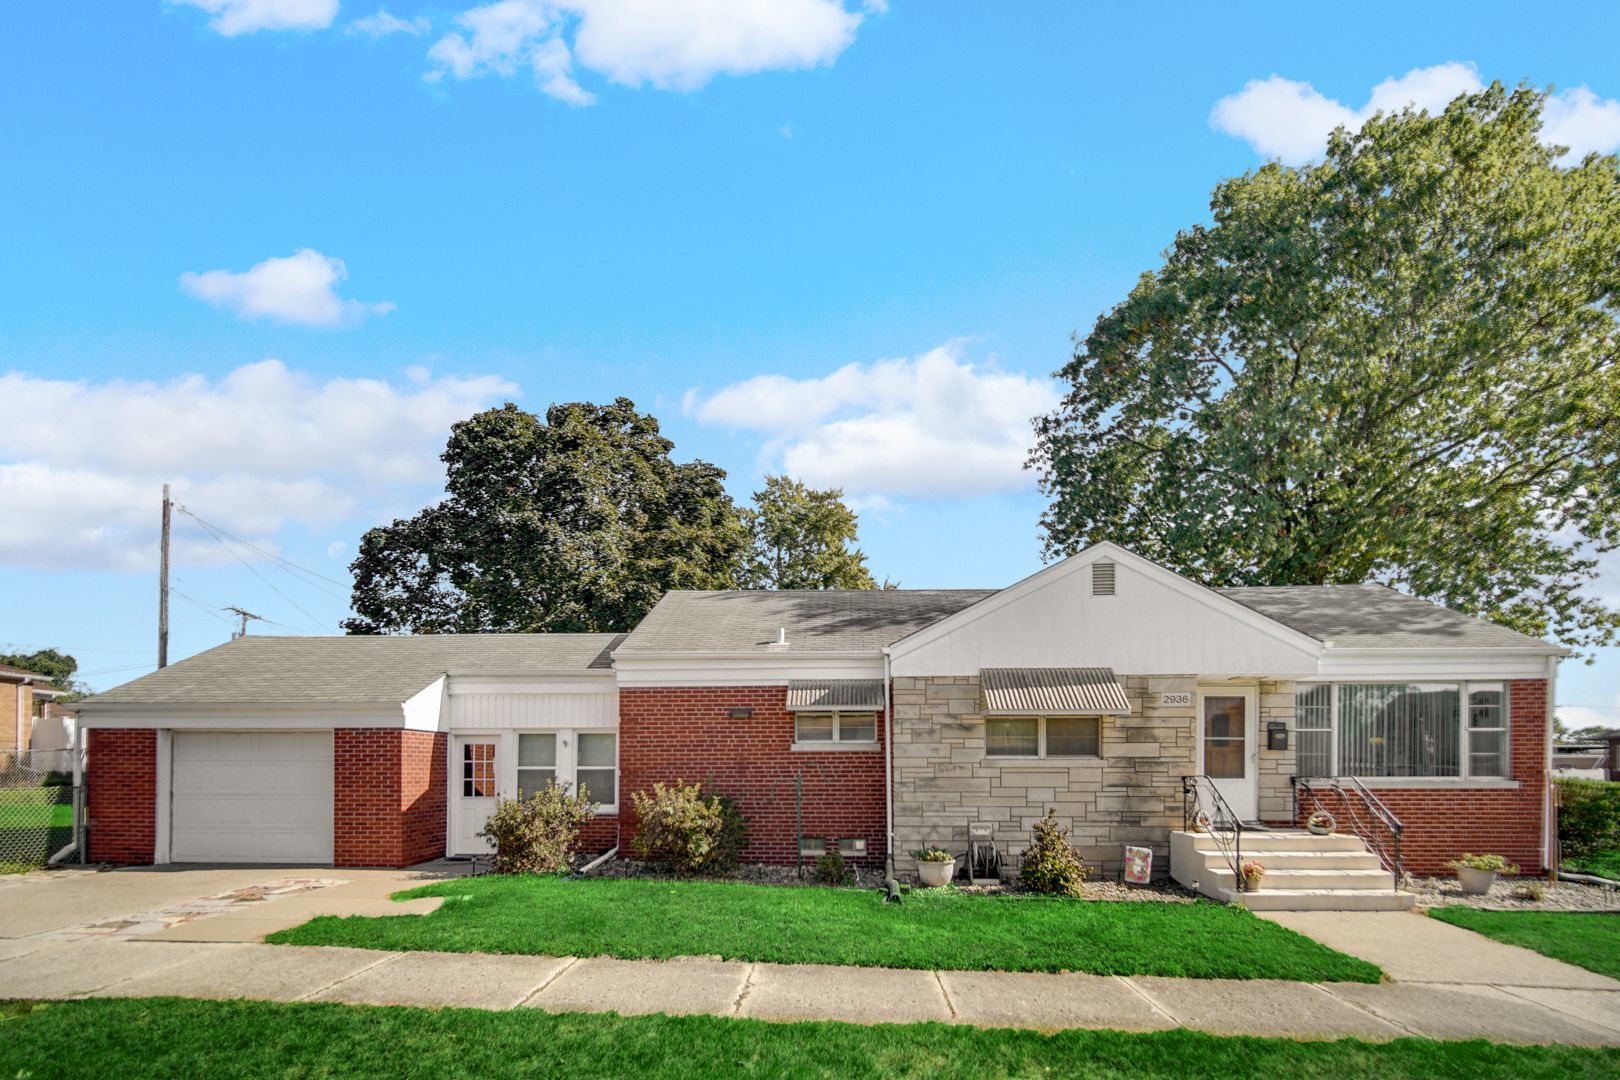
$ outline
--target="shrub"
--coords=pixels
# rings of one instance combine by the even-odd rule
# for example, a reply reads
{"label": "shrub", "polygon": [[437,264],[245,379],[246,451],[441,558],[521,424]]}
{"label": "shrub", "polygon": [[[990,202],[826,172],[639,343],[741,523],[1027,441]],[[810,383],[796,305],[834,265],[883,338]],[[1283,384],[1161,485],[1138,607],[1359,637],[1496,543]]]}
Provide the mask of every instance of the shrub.
{"label": "shrub", "polygon": [[1054,895],[1081,896],[1086,870],[1076,850],[1069,841],[1070,830],[1060,826],[1056,819],[1055,810],[1049,808],[1044,817],[1034,825],[1032,844],[1022,851],[1019,881],[1022,887],[1033,892]]}
{"label": "shrub", "polygon": [[932,847],[912,852],[913,856],[920,862],[951,862],[955,857],[952,853],[936,847]]}
{"label": "shrub", "polygon": [[1557,820],[1561,853],[1564,858],[1585,858],[1608,850],[1620,850],[1620,782],[1566,778],[1557,779],[1560,798]]}
{"label": "shrub", "polygon": [[842,885],[847,881],[848,873],[843,854],[834,848],[819,857],[816,864],[816,875],[818,880],[827,885]]}
{"label": "shrub", "polygon": [[494,870],[499,873],[560,873],[568,870],[570,850],[582,826],[595,817],[587,793],[570,793],[566,784],[560,786],[553,780],[526,800],[497,799],[495,807],[479,835],[491,839],[495,848]]}
{"label": "shrub", "polygon": [[672,784],[655,783],[651,791],[635,792],[630,796],[639,825],[632,846],[644,858],[663,858],[677,874],[719,873],[734,868],[747,841],[747,820],[730,798],[706,793],[701,784],[687,784],[679,778]]}
{"label": "shrub", "polygon": [[1445,865],[1452,870],[1467,868],[1483,871],[1494,871],[1500,874],[1510,876],[1518,874],[1518,867],[1510,863],[1502,855],[1490,854],[1477,856],[1464,852],[1459,858],[1448,861]]}
{"label": "shrub", "polygon": [[1542,902],[1545,897],[1545,888],[1541,882],[1532,880],[1521,885],[1515,890],[1515,896],[1519,899],[1532,902]]}

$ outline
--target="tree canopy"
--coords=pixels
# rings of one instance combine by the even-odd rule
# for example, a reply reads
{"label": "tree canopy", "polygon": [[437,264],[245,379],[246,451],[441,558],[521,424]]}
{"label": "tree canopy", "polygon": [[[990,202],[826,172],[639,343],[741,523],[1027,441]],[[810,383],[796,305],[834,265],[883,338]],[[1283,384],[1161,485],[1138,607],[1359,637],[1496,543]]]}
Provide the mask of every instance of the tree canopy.
{"label": "tree canopy", "polygon": [[1273,163],[1216,187],[1211,222],[1179,233],[1163,262],[1096,323],[1059,375],[1071,385],[1058,409],[1038,420],[1032,462],[1051,501],[1041,523],[1049,557],[1108,538],[1212,585],[1379,582],[1582,649],[1613,641],[1620,615],[1591,590],[1599,556],[1620,543],[1620,322],[1620,168],[1612,155],[1565,166],[1539,139],[1543,94],[1497,86],[1458,98],[1438,117],[1412,111],[1376,116],[1358,132],[1337,131],[1321,163],[1293,169]]}
{"label": "tree canopy", "polygon": [[52,687],[59,690],[76,693],[81,691],[81,686],[73,679],[79,667],[76,658],[55,648],[44,648],[28,653],[18,653],[0,654],[0,664],[23,669],[50,677]]}
{"label": "tree canopy", "polygon": [[857,515],[844,504],[840,489],[814,489],[785,476],[766,476],[764,489],[753,494],[754,507],[741,512],[753,540],[741,575],[744,587],[762,589],[872,589],[878,587],[866,565],[866,555],[857,547],[858,529]]}
{"label": "tree canopy", "polygon": [[722,483],[725,472],[707,462],[676,463],[655,419],[623,397],[610,404],[554,404],[543,419],[508,403],[455,424],[442,459],[447,467],[447,498],[413,516],[366,532],[354,563],[353,616],[343,624],[350,633],[628,631],[667,589],[732,588],[749,536]]}

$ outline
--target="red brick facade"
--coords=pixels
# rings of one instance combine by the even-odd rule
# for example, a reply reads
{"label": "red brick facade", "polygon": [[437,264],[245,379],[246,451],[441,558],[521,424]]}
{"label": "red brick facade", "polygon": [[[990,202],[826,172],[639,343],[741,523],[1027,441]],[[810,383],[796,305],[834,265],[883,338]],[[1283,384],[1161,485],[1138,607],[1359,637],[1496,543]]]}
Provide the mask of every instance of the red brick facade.
{"label": "red brick facade", "polygon": [[156,731],[152,729],[89,729],[88,734],[85,786],[89,861],[122,864],[150,864],[154,858],[156,834],[155,816],[157,801]]}
{"label": "red brick facade", "polygon": [[334,865],[399,867],[442,857],[445,851],[447,734],[440,732],[352,728],[334,730]]}
{"label": "red brick facade", "polygon": [[1444,876],[1453,873],[1443,864],[1463,853],[1503,855],[1526,875],[1544,873],[1543,825],[1548,797],[1547,751],[1548,709],[1546,680],[1522,680],[1509,683],[1510,715],[1510,770],[1519,787],[1499,789],[1382,787],[1373,778],[1364,781],[1403,824],[1402,855],[1407,871],[1422,876]]}
{"label": "red brick facade", "polygon": [[[799,856],[795,822],[795,775],[803,776],[803,835],[824,838],[832,850],[841,838],[865,838],[868,846],[867,863],[881,863],[886,841],[883,715],[878,718],[879,749],[862,751],[793,751],[794,717],[786,708],[786,686],[626,688],[620,690],[620,786],[625,842],[628,847],[635,825],[629,795],[650,788],[655,781],[702,781],[717,793],[733,797],[749,821],[750,840],[743,859],[756,862],[791,863]],[[730,709],[752,708],[750,718],[731,718]]]}

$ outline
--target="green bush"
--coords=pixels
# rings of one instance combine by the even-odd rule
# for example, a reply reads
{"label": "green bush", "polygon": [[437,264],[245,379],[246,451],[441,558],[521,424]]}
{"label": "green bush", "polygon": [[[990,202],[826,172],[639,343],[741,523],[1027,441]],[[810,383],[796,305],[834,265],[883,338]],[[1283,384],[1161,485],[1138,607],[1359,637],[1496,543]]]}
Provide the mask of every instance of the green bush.
{"label": "green bush", "polygon": [[497,799],[495,807],[479,835],[491,840],[495,848],[495,871],[504,874],[533,873],[562,873],[568,869],[570,852],[582,826],[595,817],[587,792],[570,792],[567,786],[552,781],[526,800]]}
{"label": "green bush", "polygon": [[1019,881],[1022,887],[1032,892],[1055,895],[1081,896],[1086,871],[1077,851],[1069,841],[1070,830],[1058,825],[1054,809],[1049,808],[1042,820],[1034,824],[1032,844],[1022,851]]}
{"label": "green bush", "polygon": [[1560,798],[1557,821],[1561,853],[1564,859],[1581,859],[1607,851],[1620,850],[1620,782],[1565,778],[1559,778],[1557,782]]}
{"label": "green bush", "polygon": [[842,885],[847,881],[848,873],[844,857],[840,851],[833,849],[819,857],[816,864],[816,873],[818,881],[828,885]]}
{"label": "green bush", "polygon": [[706,793],[701,784],[687,784],[679,778],[671,785],[655,783],[651,791],[635,792],[630,796],[639,825],[631,846],[644,858],[660,858],[679,874],[720,873],[734,868],[747,841],[746,819],[730,798]]}

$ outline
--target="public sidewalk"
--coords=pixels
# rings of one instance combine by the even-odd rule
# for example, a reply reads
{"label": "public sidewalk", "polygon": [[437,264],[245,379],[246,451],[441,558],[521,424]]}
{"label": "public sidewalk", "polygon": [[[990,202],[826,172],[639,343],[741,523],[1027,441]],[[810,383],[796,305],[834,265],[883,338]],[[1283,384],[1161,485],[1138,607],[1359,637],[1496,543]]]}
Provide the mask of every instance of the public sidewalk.
{"label": "public sidewalk", "polygon": [[[641,961],[271,946],[256,940],[268,931],[322,914],[412,914],[437,901],[392,904],[389,892],[456,871],[435,865],[402,872],[248,870],[92,875],[0,887],[0,997],[175,996],[591,1012],[705,1014],[780,1021],[937,1022],[1038,1029],[1093,1028],[1146,1031],[1185,1027],[1217,1034],[1386,1040],[1409,1035],[1519,1043],[1620,1044],[1620,982],[1411,912],[1277,913],[1273,920],[1382,967],[1392,980],[1381,985],[860,968],[732,962],[711,958]],[[201,882],[217,892],[198,897]],[[150,907],[130,913],[132,899]]]}

